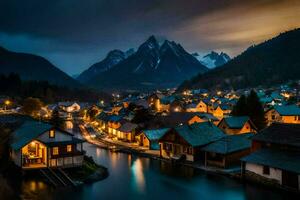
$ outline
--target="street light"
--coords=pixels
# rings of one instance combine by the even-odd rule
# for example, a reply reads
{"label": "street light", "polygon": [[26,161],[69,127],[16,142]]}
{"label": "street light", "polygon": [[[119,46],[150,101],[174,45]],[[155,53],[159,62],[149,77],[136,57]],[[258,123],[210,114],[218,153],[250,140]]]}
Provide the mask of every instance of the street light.
{"label": "street light", "polygon": [[8,106],[12,103],[8,100],[5,100],[4,105],[5,103],[5,111],[7,109],[7,105]]}

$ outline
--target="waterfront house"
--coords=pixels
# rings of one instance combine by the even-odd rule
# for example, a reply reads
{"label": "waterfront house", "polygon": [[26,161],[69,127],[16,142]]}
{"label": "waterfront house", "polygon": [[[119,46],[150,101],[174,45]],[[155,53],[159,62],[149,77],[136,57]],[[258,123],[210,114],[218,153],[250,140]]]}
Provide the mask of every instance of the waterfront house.
{"label": "waterfront house", "polygon": [[216,126],[210,122],[204,122],[202,123],[195,123],[191,125],[184,125],[173,128],[168,131],[163,135],[159,141],[160,145],[160,156],[166,158],[173,159],[177,159],[184,158],[188,161],[205,161],[204,153],[201,149],[202,147],[220,139],[226,135]]}
{"label": "waterfront house", "polygon": [[233,166],[240,165],[240,158],[241,158],[249,154],[251,150],[251,139],[253,135],[252,133],[247,133],[249,134],[233,135],[228,135],[202,148],[202,149],[205,153],[205,166],[214,166],[222,168],[227,168]]}
{"label": "waterfront house", "polygon": [[121,127],[123,119],[123,117],[119,115],[109,115],[108,118],[107,122],[107,126],[105,127],[107,127],[108,135],[111,137],[117,137],[117,129]]}
{"label": "waterfront house", "polygon": [[256,132],[256,128],[254,124],[252,122],[249,117],[245,116],[229,116],[231,117],[226,117],[222,119],[218,125],[218,127],[224,131],[227,134],[233,135],[234,134],[242,134],[252,132]]}
{"label": "waterfront house", "polygon": [[137,130],[138,125],[130,122],[126,122],[120,126],[117,130],[117,136],[118,140],[121,140],[129,142],[134,142],[135,140],[136,128]]}
{"label": "waterfront house", "polygon": [[273,123],[273,124],[257,133],[252,139],[252,151],[255,151],[247,156],[242,158],[242,174],[247,178],[265,182],[269,182],[283,187],[292,188],[296,190],[300,190],[300,124],[295,124]]}
{"label": "waterfront house", "polygon": [[15,164],[24,169],[31,169],[51,167],[72,167],[81,166],[83,162],[84,152],[82,146],[83,140],[76,138],[70,133],[56,128],[49,124],[37,121],[31,120],[27,120],[18,128],[13,132],[13,140],[11,146],[11,157]]}
{"label": "waterfront house", "polygon": [[265,116],[269,125],[275,122],[286,123],[293,123],[300,124],[300,108],[296,105],[288,105],[284,106],[275,106],[267,111],[266,110]]}
{"label": "waterfront house", "polygon": [[140,134],[138,138],[139,138],[139,145],[150,149],[151,150],[159,150],[160,148],[159,143],[159,139],[170,129],[168,128],[163,128],[161,129],[145,130]]}

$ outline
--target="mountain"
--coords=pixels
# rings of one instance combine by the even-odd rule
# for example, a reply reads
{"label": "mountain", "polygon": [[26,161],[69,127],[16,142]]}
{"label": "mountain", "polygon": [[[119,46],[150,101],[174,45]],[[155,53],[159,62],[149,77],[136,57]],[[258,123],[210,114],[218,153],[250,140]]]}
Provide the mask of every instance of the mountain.
{"label": "mountain", "polygon": [[77,78],[80,82],[86,82],[103,72],[107,71],[108,70],[134,53],[134,49],[132,53],[132,48],[130,51],[124,52],[120,50],[116,50],[110,51],[104,59],[104,60],[101,61],[92,65],[92,66],[80,74]]}
{"label": "mountain", "polygon": [[186,81],[179,87],[179,91],[185,88],[204,88],[208,89],[219,88],[237,89],[241,88],[254,87],[261,85],[270,86],[272,85],[286,82],[290,80],[300,80],[300,58],[299,54],[300,50],[300,29],[296,29],[281,34],[274,38],[257,45],[250,47],[240,55],[226,63],[226,64],[211,70],[204,74],[200,74],[188,81]]}
{"label": "mountain", "polygon": [[212,51],[212,52],[202,57],[197,53],[191,54],[196,58],[205,66],[209,68],[212,68],[220,66],[226,63],[231,59],[227,54],[222,52],[220,53],[219,53]]}
{"label": "mountain", "polygon": [[137,51],[117,64],[109,68],[104,65],[105,70],[95,76],[90,77],[90,79],[84,82],[96,88],[111,90],[146,90],[150,89],[174,87],[184,80],[189,78],[199,73],[205,72],[209,69],[204,66],[193,56],[184,50],[184,48],[179,44],[166,40],[161,45],[154,36],[150,36],[147,41],[140,45]]}
{"label": "mountain", "polygon": [[31,80],[48,81],[49,83],[61,86],[76,87],[81,85],[78,82],[56,67],[47,60],[45,58],[35,55],[24,53],[18,53],[10,51],[0,46],[0,74],[4,74],[6,75],[11,73],[15,73],[19,74],[20,78],[24,80]]}

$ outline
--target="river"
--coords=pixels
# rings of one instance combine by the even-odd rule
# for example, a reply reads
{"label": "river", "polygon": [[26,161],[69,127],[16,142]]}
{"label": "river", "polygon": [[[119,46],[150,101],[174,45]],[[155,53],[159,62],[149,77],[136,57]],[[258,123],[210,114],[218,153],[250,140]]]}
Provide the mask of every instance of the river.
{"label": "river", "polygon": [[51,188],[41,181],[26,180],[23,184],[22,189],[22,194],[24,199],[30,198],[39,199],[61,199],[65,200],[70,199],[74,200],[79,199],[137,199],[141,200],[166,199],[179,199],[224,200],[242,200],[246,199],[265,200],[270,199],[275,200],[290,199],[292,198],[285,193],[252,184],[243,184],[238,181],[219,175],[208,173],[188,167],[178,166],[173,166],[167,163],[155,160],[122,153],[111,152],[107,150],[99,148],[85,142],[84,146],[87,151],[88,155],[93,156],[96,162],[109,168],[110,174],[108,178],[102,181],[84,185],[74,188],[56,190]]}

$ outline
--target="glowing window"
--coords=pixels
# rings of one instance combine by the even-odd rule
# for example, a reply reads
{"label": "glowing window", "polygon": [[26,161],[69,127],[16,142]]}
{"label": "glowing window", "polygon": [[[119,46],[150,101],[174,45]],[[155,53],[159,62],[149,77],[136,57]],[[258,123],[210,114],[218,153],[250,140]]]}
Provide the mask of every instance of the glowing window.
{"label": "glowing window", "polygon": [[71,152],[72,150],[72,145],[67,145],[67,152]]}
{"label": "glowing window", "polygon": [[54,130],[50,130],[49,132],[49,136],[50,138],[54,138],[55,136],[55,131]]}
{"label": "glowing window", "polygon": [[53,155],[58,155],[59,154],[59,150],[58,147],[53,147],[52,152]]}

